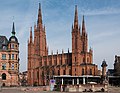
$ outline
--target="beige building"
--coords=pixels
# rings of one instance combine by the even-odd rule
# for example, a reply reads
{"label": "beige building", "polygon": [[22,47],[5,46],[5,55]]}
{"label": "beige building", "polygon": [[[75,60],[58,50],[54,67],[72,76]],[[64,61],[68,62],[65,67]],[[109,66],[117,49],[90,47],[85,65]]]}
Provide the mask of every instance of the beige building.
{"label": "beige building", "polygon": [[13,21],[12,34],[12,35],[9,39],[9,40],[5,37],[7,36],[0,36],[0,75],[2,82],[1,80],[2,86],[18,86],[19,84],[18,80],[19,81],[18,75],[19,77],[19,45],[18,40],[15,35],[15,30],[14,23]]}

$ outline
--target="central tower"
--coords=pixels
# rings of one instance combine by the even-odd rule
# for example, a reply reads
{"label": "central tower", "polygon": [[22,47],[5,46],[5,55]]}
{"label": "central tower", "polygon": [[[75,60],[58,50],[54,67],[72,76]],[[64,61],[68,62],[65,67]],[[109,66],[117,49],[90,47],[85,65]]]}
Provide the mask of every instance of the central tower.
{"label": "central tower", "polygon": [[43,26],[42,19],[41,6],[40,2],[39,5],[38,16],[37,25],[38,26],[34,25],[34,45],[35,49],[34,47],[35,51],[35,54],[38,55],[43,56],[47,56],[48,55],[47,52],[47,48],[46,39],[45,26]]}

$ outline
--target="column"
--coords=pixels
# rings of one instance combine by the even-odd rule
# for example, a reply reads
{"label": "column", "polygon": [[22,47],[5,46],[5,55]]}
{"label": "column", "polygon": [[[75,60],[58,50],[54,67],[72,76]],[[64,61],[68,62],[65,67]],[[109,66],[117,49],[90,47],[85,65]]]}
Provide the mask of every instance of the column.
{"label": "column", "polygon": [[62,77],[62,86],[64,84],[63,79]]}
{"label": "column", "polygon": [[79,78],[77,78],[77,85],[79,85]]}
{"label": "column", "polygon": [[74,80],[73,78],[72,83],[74,86]]}
{"label": "column", "polygon": [[83,84],[85,84],[85,77],[83,77]]}

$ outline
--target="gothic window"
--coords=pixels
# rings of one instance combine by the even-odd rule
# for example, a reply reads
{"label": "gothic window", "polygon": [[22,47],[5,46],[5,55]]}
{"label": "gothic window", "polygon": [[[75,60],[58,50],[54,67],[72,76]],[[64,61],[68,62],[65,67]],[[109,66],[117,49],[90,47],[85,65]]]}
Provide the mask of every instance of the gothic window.
{"label": "gothic window", "polygon": [[82,69],[82,75],[84,75],[84,69]]}
{"label": "gothic window", "polygon": [[64,69],[63,71],[63,75],[66,75],[66,73]]}
{"label": "gothic window", "polygon": [[14,70],[14,63],[11,64],[11,69]]}
{"label": "gothic window", "polygon": [[5,60],[6,58],[6,54],[2,54],[2,59]]}
{"label": "gothic window", "polygon": [[69,75],[71,75],[71,69],[69,69]]}
{"label": "gothic window", "polygon": [[37,70],[37,80],[39,77],[39,72]]}
{"label": "gothic window", "polygon": [[12,60],[14,60],[14,54],[12,54]]}
{"label": "gothic window", "polygon": [[6,74],[4,72],[2,75],[2,80],[6,80]]}
{"label": "gothic window", "polygon": [[6,63],[3,63],[2,66],[2,70],[6,70]]}
{"label": "gothic window", "polygon": [[90,69],[90,75],[92,75],[92,69]]}
{"label": "gothic window", "polygon": [[60,75],[60,71],[58,69],[58,75]]}

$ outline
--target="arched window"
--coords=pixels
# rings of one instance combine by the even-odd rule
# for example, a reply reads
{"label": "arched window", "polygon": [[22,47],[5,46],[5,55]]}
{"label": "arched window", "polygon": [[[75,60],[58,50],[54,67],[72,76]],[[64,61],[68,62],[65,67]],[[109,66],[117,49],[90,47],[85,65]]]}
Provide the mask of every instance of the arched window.
{"label": "arched window", "polygon": [[90,69],[90,75],[92,75],[92,69]]}
{"label": "arched window", "polygon": [[84,69],[82,69],[82,75],[84,75]]}
{"label": "arched window", "polygon": [[72,73],[71,69],[69,69],[69,75],[73,74]]}
{"label": "arched window", "polygon": [[6,80],[6,74],[4,72],[2,75],[2,80]]}
{"label": "arched window", "polygon": [[37,80],[39,77],[39,72],[37,70]]}
{"label": "arched window", "polygon": [[66,75],[66,71],[64,69],[63,71],[63,75]]}
{"label": "arched window", "polygon": [[60,71],[58,69],[58,75],[60,75]]}

